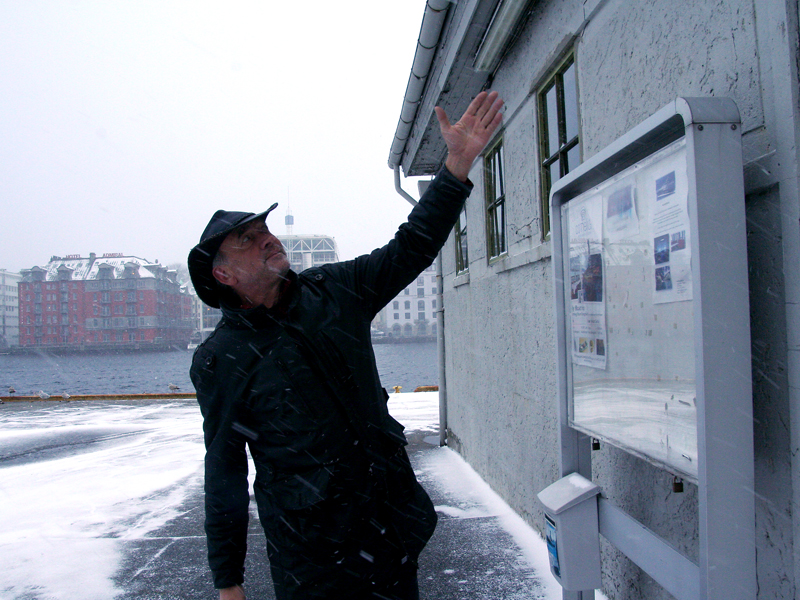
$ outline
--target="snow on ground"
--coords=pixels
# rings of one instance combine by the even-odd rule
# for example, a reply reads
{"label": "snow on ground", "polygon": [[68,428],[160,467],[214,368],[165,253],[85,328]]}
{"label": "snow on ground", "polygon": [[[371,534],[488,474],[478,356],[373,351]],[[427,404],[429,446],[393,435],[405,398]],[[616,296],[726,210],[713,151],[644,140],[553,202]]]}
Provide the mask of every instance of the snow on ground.
{"label": "snow on ground", "polygon": [[[126,403],[34,403],[22,409],[0,410],[0,457],[12,457],[19,444],[31,446],[31,440],[77,440],[73,446],[62,444],[54,458],[43,460],[20,458],[0,461],[0,552],[4,560],[0,575],[0,600],[30,598],[62,600],[111,600],[118,592],[111,580],[122,559],[116,540],[142,537],[177,516],[177,509],[191,488],[202,477],[203,445],[200,413],[194,401],[141,404]],[[542,576],[547,599],[561,599],[561,588],[550,574],[545,543],[455,452],[443,447],[427,454],[424,470],[464,502],[458,507],[436,507],[452,517],[495,516],[517,543],[525,559]],[[389,410],[409,431],[438,432],[438,392],[390,394]]]}
{"label": "snow on ground", "polygon": [[203,448],[200,415],[195,402],[140,406],[128,404],[98,404],[84,402],[65,404],[35,403],[28,411],[0,411],[0,448],[20,440],[24,431],[26,438],[68,435],[77,440],[93,431],[131,433],[115,436],[112,442],[89,444],[93,451],[81,451],[50,460],[0,466],[0,554],[3,564],[0,574],[0,599],[8,600],[20,598],[110,600],[117,592],[111,580],[121,557],[115,540],[141,536],[172,519],[190,484],[202,475]]}

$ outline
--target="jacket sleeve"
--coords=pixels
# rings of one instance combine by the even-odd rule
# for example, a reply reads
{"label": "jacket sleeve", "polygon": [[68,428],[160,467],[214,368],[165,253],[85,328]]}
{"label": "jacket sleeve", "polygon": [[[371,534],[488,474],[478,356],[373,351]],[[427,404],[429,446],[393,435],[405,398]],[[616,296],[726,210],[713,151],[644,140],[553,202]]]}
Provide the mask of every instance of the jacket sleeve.
{"label": "jacket sleeve", "polygon": [[235,400],[220,390],[203,384],[203,377],[198,377],[194,366],[192,376],[204,421],[203,425],[206,449],[205,462],[205,529],[207,537],[209,565],[213,574],[214,586],[219,589],[243,583],[249,513],[248,461],[245,449],[246,441],[243,435],[234,428],[236,421],[229,408],[235,404]]}
{"label": "jacket sleeve", "polygon": [[329,266],[329,273],[355,294],[354,300],[359,302],[370,319],[433,262],[444,244],[457,220],[464,203],[472,188],[472,184],[459,181],[443,167],[410,214],[406,223],[402,224],[392,240],[385,246],[353,260]]}

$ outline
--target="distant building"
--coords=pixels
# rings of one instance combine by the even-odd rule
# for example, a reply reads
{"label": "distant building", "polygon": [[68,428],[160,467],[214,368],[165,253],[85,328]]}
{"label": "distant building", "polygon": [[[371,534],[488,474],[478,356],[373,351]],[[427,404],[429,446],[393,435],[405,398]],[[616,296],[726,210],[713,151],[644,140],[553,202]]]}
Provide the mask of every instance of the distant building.
{"label": "distant building", "polygon": [[286,250],[292,269],[298,273],[306,269],[324,264],[338,262],[338,250],[334,237],[319,235],[285,235],[278,237]]}
{"label": "distant building", "polygon": [[192,297],[177,280],[177,273],[163,266],[137,257],[118,254],[105,254],[99,258],[92,252],[87,259],[76,255],[63,258],[54,256],[45,267],[35,267],[21,272],[22,279],[19,284],[19,342],[21,346],[58,346],[91,345],[124,346],[142,343],[186,345],[192,329]]}
{"label": "distant building", "polygon": [[0,349],[18,345],[19,343],[19,314],[18,291],[18,284],[21,278],[20,273],[14,273],[4,270],[0,270]]}
{"label": "distant building", "polygon": [[378,314],[372,325],[390,337],[416,337],[435,336],[437,327],[437,296],[436,269],[434,264],[424,271]]}

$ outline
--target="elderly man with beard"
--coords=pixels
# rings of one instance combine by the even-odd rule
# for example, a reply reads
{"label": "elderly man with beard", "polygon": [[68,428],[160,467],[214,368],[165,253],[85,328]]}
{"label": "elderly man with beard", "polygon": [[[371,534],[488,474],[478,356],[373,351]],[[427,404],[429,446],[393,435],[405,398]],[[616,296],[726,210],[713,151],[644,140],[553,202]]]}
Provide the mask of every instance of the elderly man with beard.
{"label": "elderly man with beard", "polygon": [[430,265],[448,237],[470,191],[469,170],[502,120],[502,102],[495,93],[482,92],[474,99],[460,120],[452,126],[442,108],[435,109],[448,152],[444,166],[392,240],[385,246],[356,259],[293,273],[282,245],[266,225],[266,217],[277,205],[259,214],[217,210],[188,259],[195,290],[205,303],[222,309],[223,317],[214,333],[195,351],[190,373],[204,419],[206,528],[210,568],[222,600],[242,600],[249,500],[247,447],[256,467],[254,490],[260,521],[266,535],[271,574],[277,599],[417,600],[417,558],[435,529],[436,515],[429,498],[416,479],[407,456],[403,427],[388,414],[386,393],[380,384],[370,339],[370,324],[376,313]]}

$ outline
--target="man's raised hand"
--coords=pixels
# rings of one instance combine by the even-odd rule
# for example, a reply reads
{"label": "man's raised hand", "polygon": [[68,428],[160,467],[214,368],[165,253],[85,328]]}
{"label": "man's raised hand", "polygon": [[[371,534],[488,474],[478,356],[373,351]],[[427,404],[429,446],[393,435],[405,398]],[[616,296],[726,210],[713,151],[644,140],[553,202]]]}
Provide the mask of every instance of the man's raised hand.
{"label": "man's raised hand", "polygon": [[441,133],[448,149],[448,155],[445,165],[451,173],[461,181],[466,181],[473,162],[482,151],[502,121],[502,111],[503,101],[499,97],[497,92],[481,92],[473,100],[459,121],[452,126],[445,112],[441,107],[435,107],[436,116],[439,122]]}

